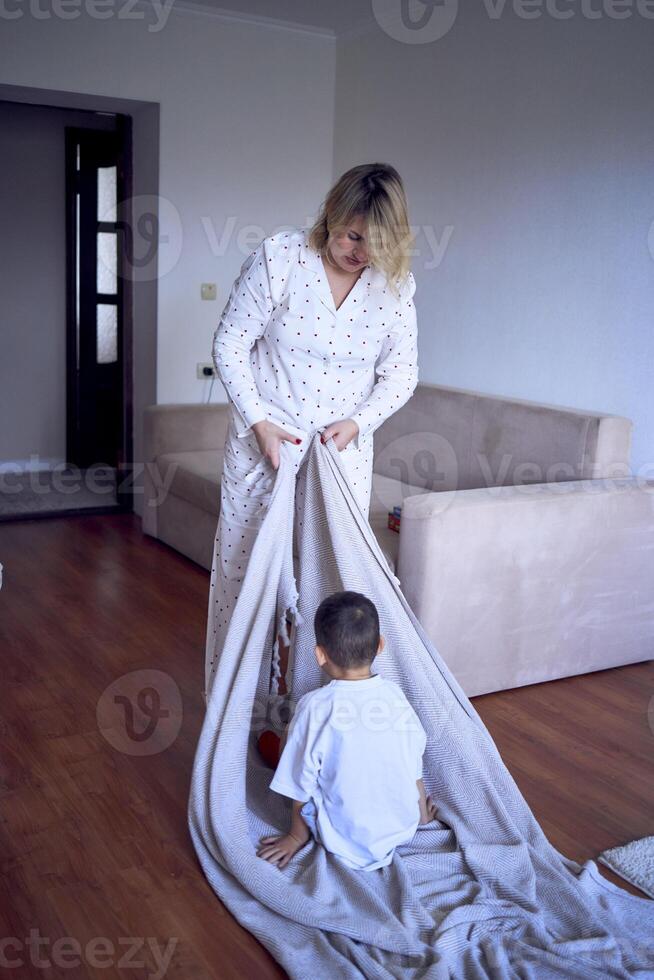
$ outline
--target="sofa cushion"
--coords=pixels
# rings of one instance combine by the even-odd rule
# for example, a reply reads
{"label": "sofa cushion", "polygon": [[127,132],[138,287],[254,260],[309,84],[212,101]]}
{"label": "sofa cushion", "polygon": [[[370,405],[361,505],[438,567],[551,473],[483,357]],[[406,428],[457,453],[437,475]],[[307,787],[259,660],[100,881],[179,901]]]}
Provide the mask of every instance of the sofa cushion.
{"label": "sofa cushion", "polygon": [[223,465],[223,449],[209,449],[161,454],[156,461],[164,485],[175,495],[218,516],[220,507],[220,477]]}
{"label": "sofa cushion", "polygon": [[[160,455],[156,460],[163,484],[176,496],[218,516],[220,504],[220,479],[223,463],[223,450],[214,449],[169,453]],[[391,568],[395,574],[399,547],[399,534],[388,528],[388,513],[397,505],[401,505],[404,497],[427,492],[422,488],[405,484],[401,481],[373,472],[369,518],[372,529]]]}

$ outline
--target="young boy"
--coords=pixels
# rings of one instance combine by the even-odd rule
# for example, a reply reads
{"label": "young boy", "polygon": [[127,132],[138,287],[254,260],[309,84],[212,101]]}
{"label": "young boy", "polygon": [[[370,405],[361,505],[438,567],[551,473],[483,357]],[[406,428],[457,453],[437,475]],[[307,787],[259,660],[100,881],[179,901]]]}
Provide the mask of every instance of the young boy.
{"label": "young boy", "polygon": [[323,846],[350,867],[369,871],[390,864],[395,847],[411,840],[418,825],[432,821],[437,809],[425,792],[422,780],[422,759],[427,737],[417,715],[397,684],[369,671],[375,656],[385,648],[375,605],[361,593],[345,591],[328,596],[319,606],[314,619],[316,660],[332,681],[299,699],[279,763],[269,788],[293,800],[291,828],[285,835],[262,838],[257,854],[282,868],[309,839],[310,829]]}

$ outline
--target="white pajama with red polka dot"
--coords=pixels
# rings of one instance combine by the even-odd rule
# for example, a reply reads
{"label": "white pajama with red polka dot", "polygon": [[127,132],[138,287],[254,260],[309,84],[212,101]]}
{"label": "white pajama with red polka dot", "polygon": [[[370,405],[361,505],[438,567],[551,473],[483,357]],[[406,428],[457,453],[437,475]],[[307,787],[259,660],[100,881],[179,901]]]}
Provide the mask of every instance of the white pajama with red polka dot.
{"label": "white pajama with red polka dot", "polygon": [[251,425],[268,419],[303,440],[298,459],[315,432],[338,420],[355,419],[360,430],[340,455],[355,497],[367,517],[370,504],[374,430],[409,399],[417,383],[417,324],[413,297],[416,282],[411,272],[394,296],[385,275],[368,264],[337,310],[321,257],[308,243],[308,228],[270,235],[247,257],[233,286],[214,335],[213,360],[228,395],[229,417],[221,486],[221,502],[211,576],[206,643],[205,694],[209,692],[254,539],[265,514],[276,470],[260,451]]}

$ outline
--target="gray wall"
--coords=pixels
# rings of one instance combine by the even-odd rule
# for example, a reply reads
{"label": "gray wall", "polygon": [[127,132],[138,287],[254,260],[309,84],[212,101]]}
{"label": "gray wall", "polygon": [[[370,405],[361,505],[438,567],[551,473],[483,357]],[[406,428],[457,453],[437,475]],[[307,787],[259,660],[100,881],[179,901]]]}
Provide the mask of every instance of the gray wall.
{"label": "gray wall", "polygon": [[413,225],[426,230],[431,237],[447,245],[439,265],[421,229],[415,259],[421,380],[578,407],[608,411],[634,419],[633,470],[652,475],[654,469],[654,262],[647,241],[654,210],[654,20],[580,16],[580,4],[557,4],[578,11],[574,17],[560,21],[547,15],[525,21],[514,12],[513,4],[494,4],[504,12],[492,19],[483,2],[461,4],[453,27],[441,38],[425,45],[392,39],[380,28],[371,34],[338,41],[335,175],[357,162],[384,160],[393,163],[405,177]]}

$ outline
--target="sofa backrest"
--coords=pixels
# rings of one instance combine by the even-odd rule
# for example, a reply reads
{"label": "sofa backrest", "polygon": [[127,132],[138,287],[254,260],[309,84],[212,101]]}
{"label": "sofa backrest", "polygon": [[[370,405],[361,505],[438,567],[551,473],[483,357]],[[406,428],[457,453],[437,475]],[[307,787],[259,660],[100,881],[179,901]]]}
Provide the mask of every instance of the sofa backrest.
{"label": "sofa backrest", "polygon": [[172,403],[151,405],[145,408],[143,416],[143,430],[144,462],[151,462],[165,453],[218,449],[222,449],[226,440],[228,425],[227,403],[197,404],[186,404]]}
{"label": "sofa backrest", "polygon": [[575,480],[629,475],[632,422],[627,418],[444,386],[419,383],[410,400],[380,426],[374,435],[374,472],[400,480],[406,485],[435,491]]}

